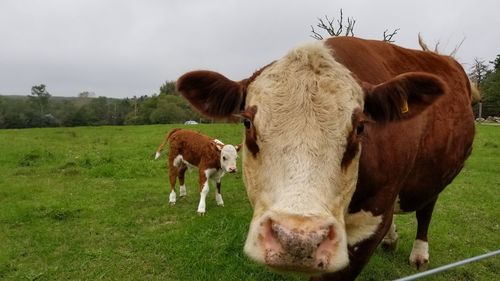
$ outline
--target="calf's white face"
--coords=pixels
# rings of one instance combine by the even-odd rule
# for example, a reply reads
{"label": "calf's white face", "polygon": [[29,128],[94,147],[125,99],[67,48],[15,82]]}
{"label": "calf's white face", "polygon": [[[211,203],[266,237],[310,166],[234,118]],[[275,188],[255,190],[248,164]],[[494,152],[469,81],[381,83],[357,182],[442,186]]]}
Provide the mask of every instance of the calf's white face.
{"label": "calf's white face", "polygon": [[221,167],[223,171],[229,173],[233,173],[237,171],[237,160],[238,156],[237,151],[239,148],[229,144],[225,145],[220,148],[220,161]]}
{"label": "calf's white face", "polygon": [[250,128],[254,133],[246,135],[246,143],[252,143],[259,149],[256,154],[246,148],[243,153],[244,178],[248,196],[254,209],[253,217],[245,246],[245,253],[255,260],[277,268],[314,272],[336,271],[348,264],[347,241],[344,224],[344,216],[357,180],[359,148],[348,166],[342,167],[342,161],[350,135],[353,130],[353,115],[356,110],[363,107],[363,92],[345,68],[334,60],[329,49],[318,42],[293,50],[285,57],[266,68],[247,88],[246,108],[254,108],[246,117],[251,121]]}

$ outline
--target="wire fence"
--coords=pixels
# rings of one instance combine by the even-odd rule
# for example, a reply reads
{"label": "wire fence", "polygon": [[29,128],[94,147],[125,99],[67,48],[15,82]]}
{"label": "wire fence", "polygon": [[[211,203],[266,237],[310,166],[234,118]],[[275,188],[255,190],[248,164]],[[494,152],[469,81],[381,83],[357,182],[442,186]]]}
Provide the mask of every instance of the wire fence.
{"label": "wire fence", "polygon": [[456,267],[481,260],[486,258],[495,256],[500,254],[500,249],[498,250],[481,255],[470,258],[460,261],[446,265],[430,270],[412,275],[398,279],[394,280],[395,281],[408,281],[415,280],[432,275],[448,270],[452,268]]}

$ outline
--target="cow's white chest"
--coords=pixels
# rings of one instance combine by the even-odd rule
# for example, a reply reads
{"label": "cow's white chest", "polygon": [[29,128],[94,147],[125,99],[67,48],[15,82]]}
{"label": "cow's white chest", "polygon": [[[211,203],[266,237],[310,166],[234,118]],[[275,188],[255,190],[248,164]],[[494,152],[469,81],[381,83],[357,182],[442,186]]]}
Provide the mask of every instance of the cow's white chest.
{"label": "cow's white chest", "polygon": [[347,239],[348,245],[354,245],[368,238],[373,235],[378,228],[382,220],[382,215],[375,216],[370,212],[362,210],[358,212],[346,215],[345,220]]}

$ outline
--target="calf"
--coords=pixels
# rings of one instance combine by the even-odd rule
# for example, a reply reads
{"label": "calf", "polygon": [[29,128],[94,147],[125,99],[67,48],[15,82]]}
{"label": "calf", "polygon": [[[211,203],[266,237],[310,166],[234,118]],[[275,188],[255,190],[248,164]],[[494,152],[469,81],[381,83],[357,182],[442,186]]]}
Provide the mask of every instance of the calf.
{"label": "calf", "polygon": [[223,206],[224,204],[220,191],[221,187],[221,178],[226,173],[233,173],[237,171],[237,167],[236,162],[238,157],[237,153],[241,146],[239,145],[234,146],[229,144],[226,145],[217,139],[213,139],[200,133],[189,130],[176,128],[170,131],[164,141],[159,147],[155,155],[155,159],[159,158],[165,144],[169,142],[169,155],[168,164],[170,187],[169,204],[176,204],[176,195],[175,188],[177,176],[180,184],[179,193],[180,197],[187,196],[186,187],[184,183],[185,173],[188,168],[199,167],[200,200],[197,211],[201,215],[205,214],[206,208],[205,200],[209,190],[209,179],[215,181],[217,189],[216,192],[216,201],[218,206]]}

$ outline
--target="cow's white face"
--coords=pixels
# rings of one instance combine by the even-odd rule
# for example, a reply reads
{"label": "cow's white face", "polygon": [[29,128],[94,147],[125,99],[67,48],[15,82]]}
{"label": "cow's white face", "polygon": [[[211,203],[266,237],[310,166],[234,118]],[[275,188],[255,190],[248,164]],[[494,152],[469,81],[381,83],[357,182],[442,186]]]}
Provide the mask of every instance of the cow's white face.
{"label": "cow's white face", "polygon": [[385,122],[415,117],[444,92],[445,87],[438,77],[424,73],[411,72],[402,74],[378,85],[371,85],[365,82],[360,86],[346,67],[335,61],[332,51],[322,42],[316,42],[293,50],[283,58],[255,73],[251,78],[238,82],[230,80],[219,73],[208,71],[193,71],[182,76],[177,83],[178,90],[202,113],[213,118],[227,118],[237,114],[244,117],[245,139],[243,157],[243,171],[246,190],[254,211],[244,250],[252,259],[277,269],[317,273],[338,271],[349,263],[347,247],[370,237],[380,224],[381,216],[374,217],[370,212],[362,211],[348,215],[347,210],[356,186],[361,147],[360,138],[365,121],[364,113],[370,116],[373,122]]}
{"label": "cow's white face", "polygon": [[279,268],[293,268],[306,271],[334,271],[348,264],[347,241],[344,224],[344,216],[355,186],[357,178],[359,150],[357,146],[349,164],[342,165],[349,139],[353,132],[353,117],[363,106],[363,92],[345,67],[336,62],[331,55],[330,50],[317,42],[292,51],[284,58],[267,67],[248,87],[246,105],[249,109],[244,114],[250,123],[245,140],[249,147],[255,146],[255,150],[245,149],[243,153],[244,178],[248,196],[254,209],[253,217],[245,246],[245,252],[255,260]]}
{"label": "cow's white face", "polygon": [[223,171],[229,173],[233,173],[237,171],[237,162],[238,156],[236,147],[230,144],[229,144],[222,146],[220,149],[220,161],[221,167]]}

